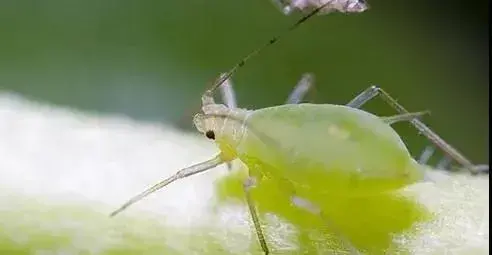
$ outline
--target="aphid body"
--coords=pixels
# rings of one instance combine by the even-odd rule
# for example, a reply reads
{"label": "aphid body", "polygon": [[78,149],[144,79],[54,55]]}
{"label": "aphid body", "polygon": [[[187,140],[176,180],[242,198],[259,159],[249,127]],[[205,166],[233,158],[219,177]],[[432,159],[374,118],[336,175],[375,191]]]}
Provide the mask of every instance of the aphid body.
{"label": "aphid body", "polygon": [[227,161],[237,157],[248,166],[251,175],[260,178],[271,178],[282,180],[280,185],[287,189],[294,189],[296,194],[311,197],[313,192],[322,194],[333,192],[339,195],[365,195],[398,189],[424,179],[424,172],[411,156],[402,140],[385,119],[361,110],[341,105],[319,104],[287,104],[252,111],[240,109],[229,109],[223,105],[204,105],[204,114],[197,115],[194,120],[196,127],[205,134],[213,132],[215,140],[221,150],[222,159]]}
{"label": "aphid body", "polygon": [[[411,227],[411,223],[424,215],[411,201],[398,201],[384,194],[426,179],[423,169],[411,156],[402,140],[390,125],[395,122],[412,120],[424,113],[405,114],[388,117],[379,117],[359,109],[343,105],[321,104],[288,104],[255,110],[232,108],[214,102],[207,92],[202,99],[203,104],[202,113],[195,115],[194,122],[196,128],[208,138],[214,140],[220,149],[219,160],[226,163],[238,158],[247,168],[246,174],[239,175],[233,173],[218,182],[219,197],[241,197],[241,189],[237,189],[242,183],[254,222],[256,231],[264,251],[268,252],[259,221],[252,200],[254,200],[260,213],[270,211],[282,216],[298,227],[312,229],[324,225],[323,236],[346,247],[336,249],[350,251],[356,255],[358,249],[375,249],[379,251],[386,249],[391,242],[389,233],[399,232]],[[348,215],[358,215],[352,209],[372,210],[368,219],[392,222],[386,226],[380,223],[376,226],[371,222],[361,224],[358,219],[347,220]],[[355,237],[352,228],[362,230],[361,226],[371,224],[371,235],[376,239]],[[380,205],[385,205],[398,216],[389,218],[381,212]],[[304,242],[302,248],[313,249],[312,244]],[[332,249],[336,245],[329,245]]]}

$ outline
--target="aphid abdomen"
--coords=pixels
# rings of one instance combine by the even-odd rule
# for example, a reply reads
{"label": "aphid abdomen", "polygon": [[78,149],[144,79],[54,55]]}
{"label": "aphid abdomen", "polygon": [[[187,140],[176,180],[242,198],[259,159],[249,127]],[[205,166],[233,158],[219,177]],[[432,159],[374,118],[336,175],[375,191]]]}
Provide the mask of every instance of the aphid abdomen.
{"label": "aphid abdomen", "polygon": [[423,179],[423,172],[414,161],[398,135],[392,128],[378,117],[364,111],[337,105],[301,104],[297,105],[285,105],[261,109],[253,112],[248,118],[246,123],[248,131],[237,149],[238,155],[247,165],[249,161],[255,161],[271,167],[265,167],[270,175],[285,178],[296,186],[305,187],[312,192],[330,192],[355,194],[361,192],[365,194],[394,190],[419,181]]}

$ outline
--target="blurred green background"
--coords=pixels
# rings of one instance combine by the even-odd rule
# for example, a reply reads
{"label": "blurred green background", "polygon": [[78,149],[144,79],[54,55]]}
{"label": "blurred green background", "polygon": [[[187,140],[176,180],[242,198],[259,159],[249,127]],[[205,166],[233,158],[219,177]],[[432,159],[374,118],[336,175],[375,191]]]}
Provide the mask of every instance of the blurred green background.
{"label": "blurred green background", "polygon": [[[136,119],[166,122],[191,130],[191,112],[198,110],[199,96],[219,73],[227,70],[249,52],[296,21],[301,15],[285,16],[268,0],[229,1],[225,0],[150,0],[146,1],[112,0],[101,1],[89,0],[0,0],[0,90],[13,91],[33,99],[91,111],[124,114]],[[334,14],[316,17],[246,64],[233,79],[240,105],[249,108],[258,108],[282,103],[304,71],[316,74],[316,93],[308,99],[315,102],[345,103],[371,84],[378,84],[400,100],[411,111],[431,110],[432,115],[425,120],[440,134],[476,163],[488,163],[488,1],[375,1],[370,1],[371,9],[365,13],[352,15]],[[415,154],[426,145],[425,140],[403,123],[397,127]],[[389,115],[393,113],[385,104],[373,102],[365,108],[379,115]]]}

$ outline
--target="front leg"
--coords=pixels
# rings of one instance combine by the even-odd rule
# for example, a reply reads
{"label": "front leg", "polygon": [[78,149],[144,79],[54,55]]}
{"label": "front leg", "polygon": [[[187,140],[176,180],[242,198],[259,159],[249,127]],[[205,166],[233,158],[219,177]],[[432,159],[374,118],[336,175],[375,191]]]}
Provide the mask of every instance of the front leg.
{"label": "front leg", "polygon": [[250,190],[255,186],[256,182],[256,181],[253,177],[249,177],[244,181],[243,186],[245,193],[246,199],[250,213],[250,214],[252,218],[255,229],[256,234],[258,238],[260,245],[265,255],[269,255],[269,250],[266,243],[265,237],[262,231],[260,221],[259,223],[259,218],[254,204],[251,198],[251,195]]}

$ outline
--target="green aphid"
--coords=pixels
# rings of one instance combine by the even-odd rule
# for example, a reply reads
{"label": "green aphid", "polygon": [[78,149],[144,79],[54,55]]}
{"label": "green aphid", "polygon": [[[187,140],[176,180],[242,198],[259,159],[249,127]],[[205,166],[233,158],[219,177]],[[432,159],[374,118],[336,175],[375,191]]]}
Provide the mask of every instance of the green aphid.
{"label": "green aphid", "polygon": [[[417,202],[407,197],[387,191],[393,191],[426,178],[423,169],[412,159],[398,135],[388,125],[399,121],[410,120],[424,113],[408,114],[379,118],[369,113],[345,106],[304,104],[292,105],[299,102],[311,85],[312,75],[305,75],[287,101],[286,105],[254,111],[245,123],[253,129],[241,147],[250,146],[247,155],[241,158],[242,165],[216,182],[217,190],[221,204],[235,198],[235,202],[244,200],[243,183],[252,181],[248,179],[253,177],[256,185],[250,192],[251,199],[255,204],[259,214],[273,213],[295,225],[299,232],[299,249],[308,254],[316,254],[327,251],[356,253],[360,251],[370,254],[381,254],[395,248],[401,255],[405,248],[393,240],[396,234],[410,234],[414,225],[430,219],[431,214]],[[236,103],[230,82],[226,81],[222,88],[224,100],[230,108],[236,108]],[[261,133],[259,139],[255,137],[254,130],[272,130]],[[281,150],[268,147],[272,144],[279,148],[286,148]],[[315,129],[324,130],[323,134]]]}
{"label": "green aphid", "polygon": [[215,141],[221,152],[212,159],[184,169],[132,199],[112,214],[117,213],[146,196],[179,179],[205,171],[225,163],[238,159],[248,167],[249,176],[245,178],[243,185],[253,220],[263,251],[269,253],[249,191],[261,180],[267,179],[270,183],[267,187],[275,186],[280,198],[286,199],[283,204],[292,203],[323,220],[327,227],[341,240],[342,244],[352,249],[357,249],[337,230],[338,226],[332,223],[331,216],[341,213],[335,206],[325,212],[322,207],[328,200],[333,205],[337,201],[350,201],[339,197],[363,197],[378,196],[385,192],[398,189],[425,179],[425,173],[418,163],[412,158],[399,136],[389,125],[394,122],[413,119],[422,113],[400,115],[384,118],[378,117],[367,112],[348,106],[324,104],[289,104],[256,110],[232,109],[222,104],[215,104],[210,90],[202,96],[202,113],[195,116],[194,121],[196,128],[208,138]]}
{"label": "green aphid", "polygon": [[[409,113],[386,92],[375,86],[369,87],[345,106],[333,105],[298,104],[313,85],[313,75],[307,74],[300,81],[288,98],[285,105],[252,111],[243,125],[250,131],[243,137],[248,137],[238,147],[249,152],[239,157],[242,163],[238,171],[234,171],[217,181],[217,191],[222,202],[232,198],[243,199],[244,193],[241,183],[251,183],[252,176],[256,184],[250,195],[260,214],[273,213],[286,219],[298,228],[320,230],[319,220],[323,218],[332,227],[323,229],[322,234],[345,238],[345,246],[372,254],[378,254],[393,248],[401,253],[404,248],[393,240],[395,234],[411,234],[416,224],[430,219],[431,214],[416,201],[393,192],[414,183],[428,179],[423,166],[432,154],[427,147],[417,163],[411,156],[401,139],[390,126],[399,121],[409,121],[433,143],[458,162],[465,158],[417,118],[426,112]],[[357,109],[375,96],[379,96],[401,114],[390,117],[379,117]],[[229,109],[238,107],[230,81],[226,80],[221,87],[223,98]],[[301,243],[301,250],[325,250],[311,240]],[[488,170],[488,166],[482,165],[472,167],[472,172]],[[445,158],[437,164],[442,166],[449,161]],[[328,236],[320,241],[327,241]]]}
{"label": "green aphid", "polygon": [[[261,248],[265,254],[269,254],[269,249],[262,230],[253,200],[258,200],[262,212],[271,211],[287,218],[302,229],[319,226],[326,228],[330,234],[325,243],[337,252],[359,253],[360,247],[371,250],[383,247],[386,241],[363,238],[365,224],[374,231],[388,232],[406,227],[408,221],[390,220],[398,217],[398,213],[407,210],[414,210],[413,206],[393,205],[394,201],[401,203],[406,202],[385,195],[390,192],[427,179],[425,171],[412,157],[398,134],[392,129],[391,124],[400,121],[409,121],[434,143],[466,168],[475,171],[475,167],[416,118],[424,113],[409,113],[385,92],[377,87],[371,87],[346,105],[316,104],[288,104],[256,110],[246,110],[233,107],[232,91],[223,86],[228,106],[214,103],[213,92],[236,72],[249,58],[278,41],[277,36],[235,65],[227,74],[222,76],[202,97],[202,112],[194,116],[195,127],[208,138],[215,141],[221,152],[208,160],[183,169],[131,199],[110,216],[115,215],[141,199],[175,181],[213,168],[222,164],[229,164],[234,160],[240,160],[248,169],[238,184],[244,192]],[[388,117],[379,117],[358,108],[377,94],[399,111],[399,115]],[[378,231],[377,222],[369,223],[355,217],[355,210],[382,215],[385,210],[393,214],[385,216],[391,224],[382,224]],[[320,11],[324,4],[290,27],[289,32]],[[292,101],[299,101],[303,89],[301,85],[293,94]],[[301,234],[302,244],[311,238],[303,238]],[[390,207],[397,210],[386,210],[384,206]],[[291,204],[297,209],[292,211]]]}

